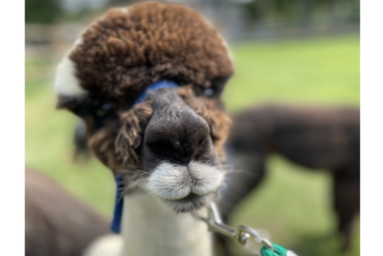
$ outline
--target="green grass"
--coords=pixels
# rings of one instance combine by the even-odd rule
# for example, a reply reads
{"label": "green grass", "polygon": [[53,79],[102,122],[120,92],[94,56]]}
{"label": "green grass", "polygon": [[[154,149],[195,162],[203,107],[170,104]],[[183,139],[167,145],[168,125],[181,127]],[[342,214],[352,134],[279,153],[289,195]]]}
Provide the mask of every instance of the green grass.
{"label": "green grass", "polygon": [[258,44],[250,43],[244,43],[233,46],[233,51],[235,66],[235,74],[223,95],[229,109],[234,111],[253,103],[278,102],[286,102],[338,104],[359,105],[360,86],[359,57],[359,37],[353,36],[347,36],[336,38],[310,39],[298,41],[275,42]]}
{"label": "green grass", "polygon": [[[232,49],[234,57],[236,73],[228,85],[224,97],[228,109],[233,112],[255,103],[276,102],[296,102],[308,104],[359,105],[360,87],[359,76],[359,36],[344,36],[342,37],[261,43],[245,43],[234,45]],[[331,181],[327,173],[308,171],[274,155],[268,161],[267,180],[243,202],[235,213],[231,225],[243,224],[268,230],[271,234],[273,241],[294,250],[301,256],[339,255],[339,240],[334,234],[336,222],[330,203]],[[106,216],[110,217],[113,209],[114,183],[111,173],[94,159],[87,165],[72,164],[72,133],[77,119],[68,112],[55,110],[55,98],[52,88],[52,70],[57,60],[47,59],[26,58],[26,164],[43,172],[57,180],[66,188],[83,200],[89,202]],[[357,220],[354,238],[354,247],[350,255],[354,256],[359,255],[359,223]],[[233,246],[238,255],[246,255],[240,248]]]}

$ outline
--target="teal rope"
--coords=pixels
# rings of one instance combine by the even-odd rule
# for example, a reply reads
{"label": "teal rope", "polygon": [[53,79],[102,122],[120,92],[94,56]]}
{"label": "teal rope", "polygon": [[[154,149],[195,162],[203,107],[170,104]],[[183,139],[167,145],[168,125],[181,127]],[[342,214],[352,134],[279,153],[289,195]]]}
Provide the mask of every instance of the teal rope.
{"label": "teal rope", "polygon": [[261,251],[261,255],[264,256],[286,256],[287,252],[288,251],[284,248],[276,244],[272,244],[274,248],[274,251],[264,246],[262,247]]}

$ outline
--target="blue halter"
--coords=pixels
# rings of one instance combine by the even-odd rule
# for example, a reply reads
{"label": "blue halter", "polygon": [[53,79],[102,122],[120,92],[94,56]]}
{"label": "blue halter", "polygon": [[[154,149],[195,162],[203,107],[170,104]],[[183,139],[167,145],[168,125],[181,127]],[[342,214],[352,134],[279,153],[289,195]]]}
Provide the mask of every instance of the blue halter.
{"label": "blue halter", "polygon": [[[112,223],[111,226],[111,230],[116,233],[120,233],[121,231],[121,222],[124,202],[122,197],[121,194],[123,187],[121,180],[121,176],[118,174],[115,175],[116,187],[116,192],[115,205]],[[142,91],[135,101],[134,105],[138,104],[142,102],[146,99],[149,90],[150,90],[154,91],[163,88],[175,88],[180,86],[172,81],[162,80],[159,81],[152,84],[151,84]]]}

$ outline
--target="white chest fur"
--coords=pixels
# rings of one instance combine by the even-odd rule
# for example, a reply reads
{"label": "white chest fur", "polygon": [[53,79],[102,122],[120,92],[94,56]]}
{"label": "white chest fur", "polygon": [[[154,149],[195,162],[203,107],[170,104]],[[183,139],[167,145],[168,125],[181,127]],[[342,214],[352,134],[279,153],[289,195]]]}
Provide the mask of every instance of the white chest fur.
{"label": "white chest fur", "polygon": [[[206,224],[193,218],[190,213],[176,213],[163,205],[152,196],[148,194],[139,193],[130,195],[124,197],[124,204],[122,224],[122,232],[124,243],[123,256],[212,256],[212,243],[211,234],[208,232]],[[201,211],[206,211],[206,209],[201,209]]]}

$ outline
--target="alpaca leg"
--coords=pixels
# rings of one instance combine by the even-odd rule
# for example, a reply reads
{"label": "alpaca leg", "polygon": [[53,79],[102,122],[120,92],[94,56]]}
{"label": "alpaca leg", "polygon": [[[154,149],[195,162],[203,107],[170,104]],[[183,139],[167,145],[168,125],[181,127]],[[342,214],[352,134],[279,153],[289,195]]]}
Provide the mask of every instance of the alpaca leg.
{"label": "alpaca leg", "polygon": [[235,156],[233,163],[233,171],[229,173],[226,177],[227,182],[225,189],[222,191],[220,200],[217,203],[223,220],[226,221],[232,212],[243,199],[259,185],[263,178],[265,174],[265,156],[260,154],[249,153],[245,155]]}
{"label": "alpaca leg", "polygon": [[338,219],[338,230],[344,239],[344,243],[342,247],[343,251],[350,249],[351,243],[352,226],[355,218],[359,213],[360,209],[360,185],[359,181],[347,179],[346,177],[335,177],[334,182],[334,206]]}
{"label": "alpaca leg", "polygon": [[[228,174],[226,187],[222,194],[222,198],[219,200],[218,204],[221,214],[222,220],[226,223],[232,213],[243,199],[258,186],[264,177],[265,169],[265,158],[263,155],[249,154],[249,155],[237,157],[234,160],[234,171]],[[230,256],[231,254],[229,250],[230,238],[217,234],[215,238],[216,245],[221,247],[225,256]]]}

